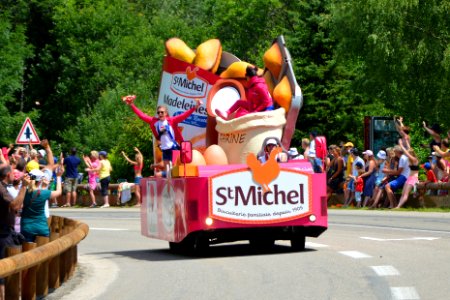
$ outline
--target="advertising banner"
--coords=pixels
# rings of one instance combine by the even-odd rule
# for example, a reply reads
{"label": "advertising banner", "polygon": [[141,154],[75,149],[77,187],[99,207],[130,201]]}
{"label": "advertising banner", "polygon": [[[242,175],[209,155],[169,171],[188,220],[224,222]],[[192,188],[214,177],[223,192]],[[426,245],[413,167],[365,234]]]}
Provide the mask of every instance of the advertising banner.
{"label": "advertising banner", "polygon": [[[192,142],[193,148],[203,152],[206,147],[206,131],[207,119],[206,100],[208,93],[212,86],[220,77],[212,73],[195,66],[166,55],[163,64],[163,69],[158,99],[158,105],[165,105],[168,109],[170,116],[175,116],[183,113],[196,105],[195,98],[201,99],[204,103],[195,112],[179,125],[179,127],[184,139]],[[160,157],[159,148],[155,147],[155,158]]]}

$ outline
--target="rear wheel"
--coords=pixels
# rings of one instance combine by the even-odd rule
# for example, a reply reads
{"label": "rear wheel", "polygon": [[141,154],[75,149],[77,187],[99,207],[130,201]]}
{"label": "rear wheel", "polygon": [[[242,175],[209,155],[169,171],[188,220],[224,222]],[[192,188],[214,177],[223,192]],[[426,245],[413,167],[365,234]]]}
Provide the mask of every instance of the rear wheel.
{"label": "rear wheel", "polygon": [[193,254],[197,255],[205,253],[209,247],[209,239],[199,234],[194,235],[189,235],[179,243],[173,242],[169,242],[169,246],[170,250],[176,253],[185,254]]}
{"label": "rear wheel", "polygon": [[291,248],[295,251],[303,251],[305,248],[305,244],[306,240],[305,235],[300,235],[298,234],[291,238]]}

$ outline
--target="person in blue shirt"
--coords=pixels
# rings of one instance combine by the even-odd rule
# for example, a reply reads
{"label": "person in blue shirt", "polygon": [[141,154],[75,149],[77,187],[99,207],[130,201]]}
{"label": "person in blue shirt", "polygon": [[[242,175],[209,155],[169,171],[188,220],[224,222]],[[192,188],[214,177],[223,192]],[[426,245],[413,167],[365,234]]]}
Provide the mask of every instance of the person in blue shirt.
{"label": "person in blue shirt", "polygon": [[65,171],[64,190],[66,194],[66,204],[61,207],[69,207],[76,204],[77,194],[76,190],[78,175],[79,175],[78,171],[78,167],[82,160],[76,155],[77,151],[77,148],[72,148],[71,153],[68,157],[64,158],[63,164],[65,167]]}

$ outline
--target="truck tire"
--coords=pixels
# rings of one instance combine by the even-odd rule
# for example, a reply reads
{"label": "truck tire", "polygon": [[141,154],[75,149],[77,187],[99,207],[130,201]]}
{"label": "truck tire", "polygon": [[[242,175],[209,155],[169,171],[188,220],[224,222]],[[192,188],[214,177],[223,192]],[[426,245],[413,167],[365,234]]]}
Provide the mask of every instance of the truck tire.
{"label": "truck tire", "polygon": [[305,250],[305,244],[306,240],[305,235],[295,235],[295,236],[291,238],[291,248],[295,251],[301,251]]}

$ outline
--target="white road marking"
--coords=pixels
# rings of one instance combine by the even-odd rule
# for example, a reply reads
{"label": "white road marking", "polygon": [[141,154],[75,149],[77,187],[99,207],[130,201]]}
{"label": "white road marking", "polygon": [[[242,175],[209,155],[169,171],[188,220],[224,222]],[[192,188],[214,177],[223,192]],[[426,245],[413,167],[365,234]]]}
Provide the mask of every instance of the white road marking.
{"label": "white road marking", "polygon": [[359,238],[364,239],[378,241],[384,242],[385,241],[402,241],[421,240],[426,240],[430,241],[438,239],[441,239],[438,237],[422,237],[404,238],[392,238],[386,239],[371,237],[361,237]]}
{"label": "white road marking", "polygon": [[381,266],[371,266],[371,267],[375,272],[379,276],[395,276],[400,275],[399,271],[392,266],[388,265],[385,265]]}
{"label": "white road marking", "polygon": [[368,258],[373,257],[369,255],[358,251],[341,251],[338,253],[340,253],[347,256],[357,259],[364,258]]}
{"label": "white road marking", "polygon": [[392,227],[383,226],[369,225],[348,224],[345,224],[331,223],[329,221],[328,225],[329,229],[331,224],[334,227],[342,227],[363,228],[371,228],[369,229],[375,228],[385,230],[388,228],[390,230],[405,231],[416,232],[433,233],[438,234],[449,235],[450,233],[449,231],[430,230],[426,229],[412,229],[408,228]]}
{"label": "white road marking", "polygon": [[419,295],[414,287],[391,287],[392,298],[396,300],[411,300],[420,299]]}
{"label": "white road marking", "polygon": [[88,228],[91,230],[104,231],[128,231],[128,229],[116,228],[103,228],[93,227]]}

